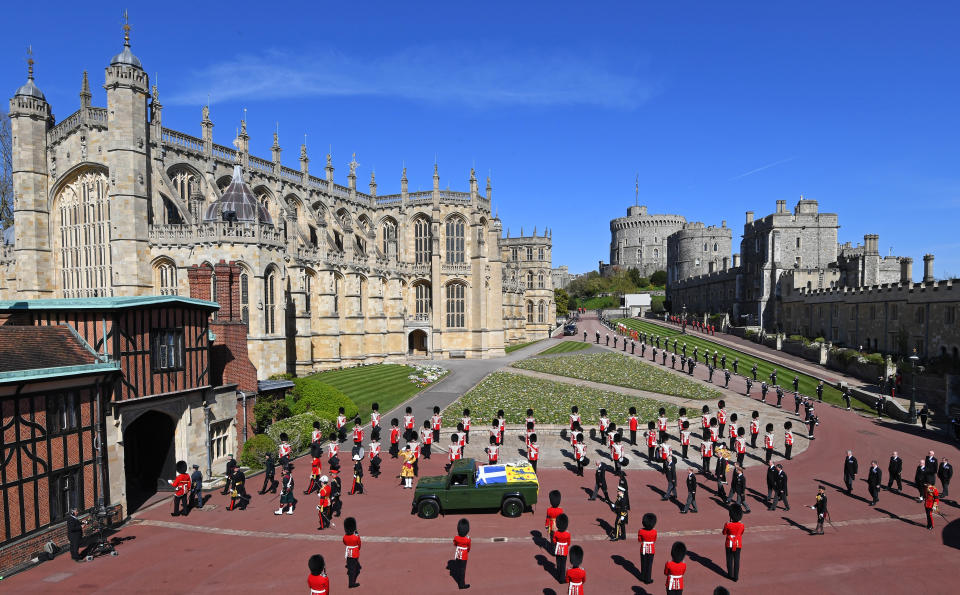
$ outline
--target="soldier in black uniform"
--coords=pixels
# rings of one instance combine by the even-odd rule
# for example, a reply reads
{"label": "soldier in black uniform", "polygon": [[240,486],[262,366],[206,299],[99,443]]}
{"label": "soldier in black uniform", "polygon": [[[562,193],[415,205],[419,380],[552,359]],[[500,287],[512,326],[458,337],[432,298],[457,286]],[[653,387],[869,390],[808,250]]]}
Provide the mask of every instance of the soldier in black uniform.
{"label": "soldier in black uniform", "polygon": [[896,480],[897,486],[897,493],[902,492],[902,459],[898,456],[898,452],[894,450],[888,464],[888,490],[892,490],[892,485]]}
{"label": "soldier in black uniform", "polygon": [[626,540],[626,527],[628,520],[629,511],[622,486],[618,486],[618,495],[617,500],[611,505],[612,509],[615,513],[614,526],[614,530],[611,536],[611,541]]}
{"label": "soldier in black uniform", "polygon": [[821,485],[818,488],[818,492],[816,498],[815,504],[809,508],[816,510],[817,514],[817,523],[815,531],[811,534],[818,535],[824,535],[823,524],[829,515],[827,507],[827,497],[825,493],[825,487]]}
{"label": "soldier in black uniform", "polygon": [[758,369],[756,364],[755,363],[752,367],[751,371],[753,379],[753,381],[757,381],[757,371]]}
{"label": "soldier in black uniform", "polygon": [[607,470],[601,460],[597,460],[596,464],[595,479],[595,485],[589,500],[595,500],[602,489],[603,495],[603,501],[610,502],[607,487],[605,474]]}
{"label": "soldier in black uniform", "polygon": [[750,378],[746,378],[746,396],[750,396],[751,391],[753,383],[753,382]]}
{"label": "soldier in black uniform", "polygon": [[230,489],[230,479],[232,476],[234,471],[238,466],[233,454],[228,454],[228,460],[226,464],[225,473],[225,481],[223,490],[221,495],[227,495]]}
{"label": "soldier in black uniform", "polygon": [[817,389],[817,395],[818,401],[822,402],[823,398],[823,390],[824,384],[822,380],[821,379],[818,383]]}
{"label": "soldier in black uniform", "polygon": [[766,401],[766,395],[768,391],[768,386],[766,382],[767,381],[762,381],[761,384],[761,402],[765,403]]}
{"label": "soldier in black uniform", "polygon": [[268,492],[276,493],[280,483],[275,479],[275,465],[272,453],[266,453],[264,457],[264,479],[262,488],[258,493],[262,495]]}
{"label": "soldier in black uniform", "polygon": [[199,465],[195,464],[192,465],[193,471],[191,475],[191,490],[190,499],[192,508],[203,508],[202,484],[203,476],[199,469]]}
{"label": "soldier in black uniform", "polygon": [[237,505],[241,510],[245,510],[251,499],[245,490],[245,474],[238,466],[234,472],[231,481],[232,494],[236,494],[231,499],[230,511]]}
{"label": "soldier in black uniform", "polygon": [[696,475],[694,470],[691,466],[688,470],[688,475],[686,479],[686,484],[688,491],[688,495],[684,506],[680,513],[684,514],[690,512],[697,513],[696,495],[697,485]]}
{"label": "soldier in black uniform", "polygon": [[731,376],[731,375],[730,371],[725,369],[724,372],[724,377],[725,381],[724,388],[728,388],[729,383]]}
{"label": "soldier in black uniform", "polygon": [[714,367],[708,364],[708,382],[712,382],[712,378],[714,371]]}

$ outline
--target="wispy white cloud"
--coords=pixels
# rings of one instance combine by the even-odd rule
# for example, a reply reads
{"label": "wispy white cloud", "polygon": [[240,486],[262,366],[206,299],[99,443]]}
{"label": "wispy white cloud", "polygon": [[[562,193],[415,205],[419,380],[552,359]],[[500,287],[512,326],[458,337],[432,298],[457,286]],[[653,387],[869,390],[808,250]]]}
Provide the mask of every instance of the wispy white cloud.
{"label": "wispy white cloud", "polygon": [[796,157],[787,158],[772,162],[730,178],[729,181],[735,181],[747,177],[765,170],[788,162],[793,161]]}
{"label": "wispy white cloud", "polygon": [[632,109],[641,105],[657,92],[659,84],[633,72],[621,72],[611,65],[613,60],[604,56],[565,52],[538,53],[533,51],[491,47],[479,43],[461,47],[426,45],[401,49],[391,54],[362,59],[336,50],[329,50],[308,55],[273,49],[260,54],[243,54],[206,66],[187,75],[179,89],[174,89],[167,101],[172,104],[204,104],[209,94],[212,101],[283,99],[342,96],[379,96],[434,103],[456,103],[474,107],[492,107],[508,105],[548,106],[587,105],[619,109]]}

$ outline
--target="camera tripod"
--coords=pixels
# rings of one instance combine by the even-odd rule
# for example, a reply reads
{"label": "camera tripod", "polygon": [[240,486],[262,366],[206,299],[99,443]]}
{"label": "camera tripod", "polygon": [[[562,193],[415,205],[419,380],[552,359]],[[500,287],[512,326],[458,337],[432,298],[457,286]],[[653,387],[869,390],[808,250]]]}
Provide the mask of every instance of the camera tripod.
{"label": "camera tripod", "polygon": [[118,552],[112,542],[106,538],[105,532],[110,514],[109,509],[101,509],[94,514],[96,525],[96,541],[88,550],[86,556],[86,561],[92,561],[94,558],[108,555],[113,556],[117,556]]}

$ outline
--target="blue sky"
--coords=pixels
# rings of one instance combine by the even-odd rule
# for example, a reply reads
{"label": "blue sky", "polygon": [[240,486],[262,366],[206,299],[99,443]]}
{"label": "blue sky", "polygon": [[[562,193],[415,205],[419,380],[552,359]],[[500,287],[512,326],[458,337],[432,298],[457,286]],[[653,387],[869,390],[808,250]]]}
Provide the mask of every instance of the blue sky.
{"label": "blue sky", "polygon": [[[725,218],[739,235],[747,209],[765,216],[784,198],[791,207],[801,195],[820,200],[821,210],[840,213],[840,241],[861,241],[865,233],[880,233],[881,252],[913,256],[917,278],[923,253],[936,254],[936,276],[960,276],[960,243],[954,230],[960,210],[960,135],[958,129],[960,35],[956,35],[960,5],[944,2],[491,2],[374,2],[252,3],[167,3],[150,10],[130,6],[133,48],[152,78],[158,76],[165,125],[199,136],[200,110],[209,94],[216,142],[230,144],[245,107],[253,153],[266,157],[278,122],[285,163],[294,167],[305,133],[314,173],[332,144],[337,181],[344,183],[351,154],[356,151],[362,187],[375,167],[380,193],[398,192],[401,166],[407,165],[411,189],[430,188],[433,162],[438,158],[442,186],[465,190],[472,164],[482,178],[492,172],[495,207],[512,234],[552,228],[555,264],[586,272],[608,258],[609,222],[634,202],[634,179],[639,173],[640,201],[654,212],[670,212],[715,225]],[[11,7],[4,13],[11,23],[0,40],[0,85],[10,96],[25,78],[24,48],[33,43],[38,82],[60,119],[77,109],[81,71],[90,70],[95,105],[104,105],[103,68],[122,45],[120,7],[55,2]]]}

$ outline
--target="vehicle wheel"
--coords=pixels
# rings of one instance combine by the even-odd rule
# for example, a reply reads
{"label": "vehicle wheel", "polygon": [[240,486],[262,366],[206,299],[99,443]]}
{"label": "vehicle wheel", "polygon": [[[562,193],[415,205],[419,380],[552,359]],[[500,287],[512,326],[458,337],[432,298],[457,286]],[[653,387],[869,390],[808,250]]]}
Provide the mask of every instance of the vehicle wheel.
{"label": "vehicle wheel", "polygon": [[421,518],[428,519],[436,518],[439,514],[440,510],[437,502],[433,500],[428,499],[420,502],[418,506],[418,514]]}
{"label": "vehicle wheel", "polygon": [[501,509],[503,515],[509,518],[515,518],[520,516],[523,512],[525,508],[523,501],[515,497],[504,499]]}

